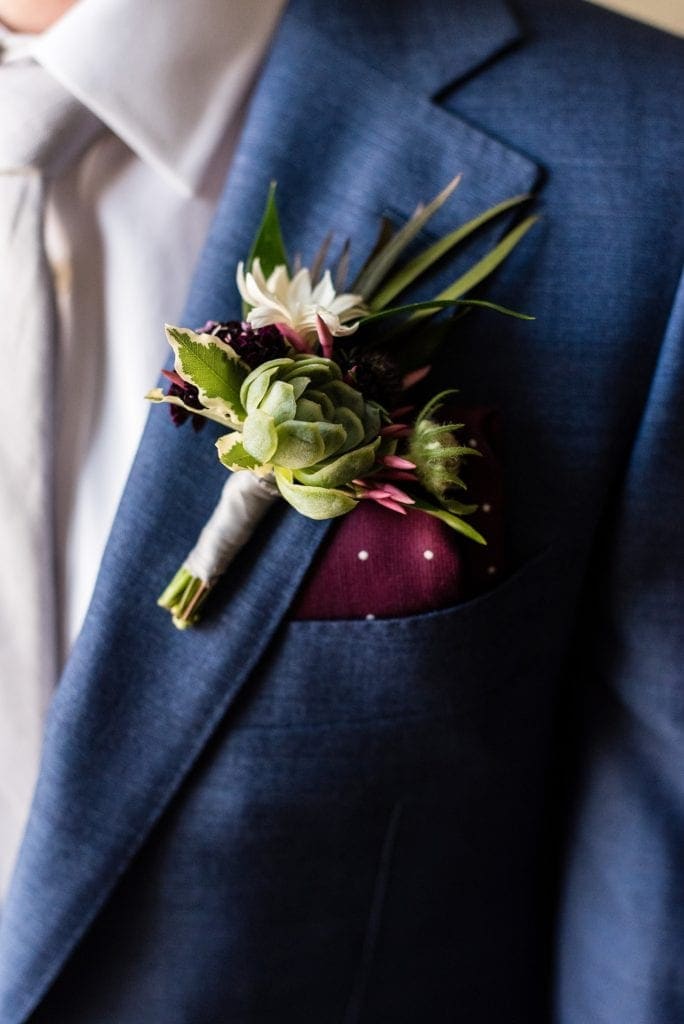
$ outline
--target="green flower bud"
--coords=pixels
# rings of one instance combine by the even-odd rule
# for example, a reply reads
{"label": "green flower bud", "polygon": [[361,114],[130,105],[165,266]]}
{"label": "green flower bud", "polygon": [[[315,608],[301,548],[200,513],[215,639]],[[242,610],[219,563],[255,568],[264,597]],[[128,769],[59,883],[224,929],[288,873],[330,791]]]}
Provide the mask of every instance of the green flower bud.
{"label": "green flower bud", "polygon": [[409,445],[408,457],[415,465],[418,478],[423,487],[438,500],[441,505],[450,511],[463,515],[476,511],[477,505],[466,505],[454,499],[454,491],[467,489],[460,475],[464,457],[481,455],[476,449],[460,444],[456,435],[464,424],[440,422],[434,417],[441,407],[444,398],[457,392],[445,391],[431,399],[416,418]]}

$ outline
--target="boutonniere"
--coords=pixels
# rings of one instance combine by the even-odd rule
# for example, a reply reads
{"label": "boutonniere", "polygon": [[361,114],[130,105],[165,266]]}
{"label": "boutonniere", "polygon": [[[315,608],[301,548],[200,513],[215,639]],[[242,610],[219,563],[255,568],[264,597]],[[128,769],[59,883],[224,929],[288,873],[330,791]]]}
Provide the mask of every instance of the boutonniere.
{"label": "boutonniere", "polygon": [[397,230],[383,220],[376,245],[351,286],[345,291],[350,248],[345,245],[334,275],[325,266],[331,238],[326,239],[310,267],[288,262],[272,184],[261,223],[247,260],[236,268],[236,283],[243,302],[242,321],[209,322],[197,330],[167,325],[166,335],[175,356],[174,371],[162,371],[170,384],[147,394],[149,401],[167,403],[177,426],[189,419],[197,429],[210,419],[225,428],[215,445],[221,463],[231,471],[216,507],[196,543],[158,601],[180,629],[195,624],[208,594],[276,499],[283,499],[301,514],[313,519],[328,519],[352,513],[360,501],[374,501],[409,520],[415,514],[435,516],[474,543],[487,542],[466,520],[478,507],[461,500],[466,487],[461,475],[464,461],[480,454],[460,439],[461,425],[439,414],[452,391],[440,391],[418,410],[409,399],[411,388],[428,375],[435,351],[452,335],[452,321],[473,306],[527,319],[531,318],[488,301],[463,298],[506,258],[537,218],[529,216],[440,294],[428,301],[400,303],[398,297],[481,226],[529,197],[519,195],[492,207],[406,260],[405,251],[458,185],[458,177]]}

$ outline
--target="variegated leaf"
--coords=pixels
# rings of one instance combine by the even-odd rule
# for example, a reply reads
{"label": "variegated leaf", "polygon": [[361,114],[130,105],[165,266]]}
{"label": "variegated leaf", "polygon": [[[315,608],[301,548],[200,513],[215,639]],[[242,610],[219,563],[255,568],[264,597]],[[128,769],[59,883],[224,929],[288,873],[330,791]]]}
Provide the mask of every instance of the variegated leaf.
{"label": "variegated leaf", "polygon": [[249,371],[243,365],[230,347],[219,339],[207,334],[200,334],[185,328],[181,329],[166,325],[166,336],[175,354],[175,370],[183,379],[197,387],[202,404],[221,413],[226,421],[240,422],[244,418],[245,412],[240,399],[240,389]]}

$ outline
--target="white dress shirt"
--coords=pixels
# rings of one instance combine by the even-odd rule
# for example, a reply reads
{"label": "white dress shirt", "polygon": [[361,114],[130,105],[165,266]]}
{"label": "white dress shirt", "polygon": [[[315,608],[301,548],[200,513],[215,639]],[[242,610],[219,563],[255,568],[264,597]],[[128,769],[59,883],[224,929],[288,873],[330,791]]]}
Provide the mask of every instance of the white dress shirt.
{"label": "white dress shirt", "polygon": [[[106,540],[149,410],[143,396],[155,383],[167,353],[162,324],[179,318],[191,274],[215,206],[254,82],[285,0],[198,0],[144,0],[81,0],[39,37],[13,36],[0,27],[6,60],[35,59],[105,123],[107,129],[73,168],[54,183],[47,202],[46,243],[56,285],[59,319],[56,435],[56,506],[62,651],[64,658],[79,630],[91,596]],[[9,861],[0,849],[0,868]]]}

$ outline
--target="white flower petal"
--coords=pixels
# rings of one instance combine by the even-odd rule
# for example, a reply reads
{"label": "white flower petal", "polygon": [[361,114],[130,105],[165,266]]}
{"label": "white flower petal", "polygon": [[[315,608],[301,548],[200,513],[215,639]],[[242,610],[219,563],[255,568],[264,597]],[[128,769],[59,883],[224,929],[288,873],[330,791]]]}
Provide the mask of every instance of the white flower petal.
{"label": "white flower petal", "polygon": [[259,288],[265,292],[269,290],[268,284],[263,273],[261,265],[260,258],[257,257],[253,259],[250,271],[256,282]]}
{"label": "white flower petal", "polygon": [[290,285],[290,277],[286,266],[282,264],[275,267],[268,279],[266,283],[266,290],[277,298],[281,302],[287,302]]}
{"label": "white flower petal", "polygon": [[326,270],[323,276],[317,285],[313,290],[311,297],[312,302],[316,303],[328,309],[335,298],[335,291],[329,270]]}
{"label": "white flower petal", "polygon": [[285,319],[282,314],[277,312],[273,306],[258,306],[249,311],[247,318],[248,322],[255,328],[263,327],[281,322]]}
{"label": "white flower petal", "polygon": [[244,262],[240,261],[237,266],[236,279],[238,289],[242,299],[246,302],[249,302],[247,291],[247,285],[244,270]]}
{"label": "white flower petal", "polygon": [[288,300],[294,305],[302,306],[311,303],[312,291],[310,273],[308,268],[302,268],[294,277],[291,281],[288,293]]}
{"label": "white flower petal", "polygon": [[339,336],[354,333],[358,326],[358,324],[348,327],[343,326],[337,316],[319,306],[308,306],[305,314],[300,321],[300,332],[308,336],[317,337],[317,330],[316,319],[318,315],[323,319],[333,336]]}
{"label": "white flower petal", "polygon": [[346,314],[355,316],[359,313],[362,306],[362,297],[357,295],[349,294],[340,294],[326,307],[338,315]]}
{"label": "white flower petal", "polygon": [[277,298],[272,295],[265,287],[260,287],[257,281],[250,272],[246,276],[247,291],[249,296],[249,304],[253,306],[264,305],[264,306],[279,305]]}
{"label": "white flower petal", "polygon": [[349,293],[336,294],[329,269],[325,272],[320,282],[313,288],[309,268],[301,268],[291,280],[285,264],[277,265],[266,280],[259,259],[255,257],[248,273],[243,262],[238,263],[236,278],[241,297],[251,308],[247,320],[255,327],[263,327],[271,324],[286,323],[308,341],[315,342],[317,338],[317,314],[322,317],[332,334],[336,336],[351,334],[358,329],[358,322],[351,324],[346,323],[363,315],[363,296]]}

